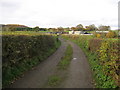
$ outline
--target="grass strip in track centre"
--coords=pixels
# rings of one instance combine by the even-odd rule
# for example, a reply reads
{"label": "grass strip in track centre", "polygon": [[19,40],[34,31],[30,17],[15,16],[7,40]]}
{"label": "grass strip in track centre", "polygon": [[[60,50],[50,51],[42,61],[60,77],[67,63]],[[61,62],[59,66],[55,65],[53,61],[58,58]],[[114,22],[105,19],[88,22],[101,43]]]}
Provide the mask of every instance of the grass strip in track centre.
{"label": "grass strip in track centre", "polygon": [[60,71],[59,73],[59,70],[65,70],[70,63],[71,59],[72,61],[73,50],[71,46],[72,45],[68,45],[66,50],[65,53],[64,58],[63,56],[61,60],[58,64],[57,70],[58,69],[56,73],[56,74],[53,75],[48,78],[48,85],[52,87],[59,85],[64,79],[65,77],[66,76],[62,76],[59,74],[63,72]]}
{"label": "grass strip in track centre", "polygon": [[62,80],[63,79],[59,76],[57,75],[53,75],[49,77],[48,80],[48,85],[51,86],[55,86],[59,84]]}
{"label": "grass strip in track centre", "polygon": [[67,68],[67,67],[70,63],[71,59],[72,61],[73,50],[71,46],[72,45],[68,45],[67,49],[66,49],[64,57],[63,56],[61,60],[58,64],[58,69],[63,69],[63,70]]}

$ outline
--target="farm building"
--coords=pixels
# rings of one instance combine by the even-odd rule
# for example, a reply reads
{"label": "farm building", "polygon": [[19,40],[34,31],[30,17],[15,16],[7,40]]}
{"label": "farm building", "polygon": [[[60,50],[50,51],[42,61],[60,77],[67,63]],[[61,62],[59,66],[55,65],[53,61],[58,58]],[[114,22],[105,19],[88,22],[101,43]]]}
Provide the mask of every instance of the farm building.
{"label": "farm building", "polygon": [[96,33],[108,33],[110,31],[96,31]]}
{"label": "farm building", "polygon": [[80,35],[93,35],[93,34],[85,32],[86,31],[69,31],[69,34]]}
{"label": "farm building", "polygon": [[74,31],[69,31],[69,34],[74,34]]}
{"label": "farm building", "polygon": [[74,31],[74,34],[78,35],[84,33],[81,31]]}
{"label": "farm building", "polygon": [[74,35],[84,34],[84,32],[82,31],[69,31],[69,34],[76,34]]}

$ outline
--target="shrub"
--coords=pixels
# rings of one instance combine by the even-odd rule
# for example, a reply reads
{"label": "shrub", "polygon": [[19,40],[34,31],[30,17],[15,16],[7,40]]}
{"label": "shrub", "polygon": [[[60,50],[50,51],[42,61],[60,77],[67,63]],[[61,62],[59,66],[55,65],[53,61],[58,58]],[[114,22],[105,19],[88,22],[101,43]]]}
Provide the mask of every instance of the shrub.
{"label": "shrub", "polygon": [[114,79],[112,80],[115,80],[117,84],[119,84],[119,80],[120,68],[119,70],[120,64],[120,59],[118,54],[119,52],[118,53],[119,47],[118,49],[119,45],[117,41],[113,41],[111,40],[109,41],[104,41],[101,45],[100,49],[98,50],[99,54],[98,52],[99,58],[99,60],[100,64],[104,67],[102,68],[104,73],[108,76],[110,76]]}
{"label": "shrub", "polygon": [[89,45],[89,49],[90,51],[95,53],[100,47],[101,45],[102,39],[93,38],[95,39],[90,39],[88,45]]}
{"label": "shrub", "polygon": [[99,38],[102,36],[99,34],[97,34],[96,37]]}
{"label": "shrub", "polygon": [[109,31],[106,35],[107,38],[112,38],[117,37],[117,34],[115,32],[111,31]]}

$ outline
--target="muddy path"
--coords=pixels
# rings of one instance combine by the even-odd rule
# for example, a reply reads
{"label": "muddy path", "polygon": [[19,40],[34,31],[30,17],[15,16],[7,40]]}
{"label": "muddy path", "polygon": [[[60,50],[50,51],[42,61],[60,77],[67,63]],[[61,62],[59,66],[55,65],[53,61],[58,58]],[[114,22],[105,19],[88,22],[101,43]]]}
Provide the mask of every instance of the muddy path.
{"label": "muddy path", "polygon": [[[56,87],[55,88],[91,88],[93,87],[92,80],[92,76],[90,68],[87,60],[84,54],[80,48],[75,44],[69,41],[68,41],[61,39],[61,45],[59,49],[52,55],[46,60],[41,63],[32,70],[25,73],[23,77],[19,79],[11,85],[10,86],[9,88],[51,88],[46,85],[48,80],[48,77],[55,74],[56,72],[57,69],[56,69],[59,62],[64,55],[64,53],[68,44],[70,44],[72,46],[73,50],[73,58],[69,66],[66,70],[67,71],[57,71],[61,75],[66,77],[65,80]],[[55,87],[51,87],[53,88]]]}

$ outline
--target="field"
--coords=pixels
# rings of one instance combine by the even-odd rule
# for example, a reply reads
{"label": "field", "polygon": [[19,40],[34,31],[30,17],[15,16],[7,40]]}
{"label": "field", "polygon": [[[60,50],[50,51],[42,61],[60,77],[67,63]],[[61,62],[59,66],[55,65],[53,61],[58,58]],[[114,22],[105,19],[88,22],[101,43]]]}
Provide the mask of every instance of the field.
{"label": "field", "polygon": [[[13,31],[15,32],[7,31],[2,31],[4,32],[0,32],[0,34],[5,35],[30,35],[28,36],[33,35],[31,36],[36,35],[43,35],[41,34],[46,35],[44,34],[49,35],[51,34],[47,33],[50,31],[37,31],[39,32],[31,31]],[[67,30],[66,32],[68,32]]]}
{"label": "field", "polygon": [[2,60],[3,63],[2,68],[3,82],[3,87],[4,87],[15,81],[19,76],[23,75],[24,72],[27,71],[38,64],[44,60],[49,56],[56,51],[56,50],[60,45],[60,41],[59,41],[57,36],[49,35],[42,34],[34,32],[3,32],[2,41]]}
{"label": "field", "polygon": [[[41,35],[43,34],[44,36],[44,33],[42,33],[47,31],[34,32],[36,31],[13,31],[15,32],[8,31],[4,31],[3,30],[2,35],[26,35],[30,36]],[[49,35],[48,33],[47,35]]]}
{"label": "field", "polygon": [[74,42],[75,43],[80,46],[86,55],[89,61],[89,63],[93,72],[93,74],[95,81],[95,86],[98,88],[114,88],[118,86],[120,86],[119,73],[120,75],[120,59],[119,55],[120,47],[119,49],[120,42],[118,42],[118,38],[111,38],[113,39],[107,38],[96,38],[93,36],[87,36],[71,35],[63,35],[62,37],[68,40],[70,40]]}

